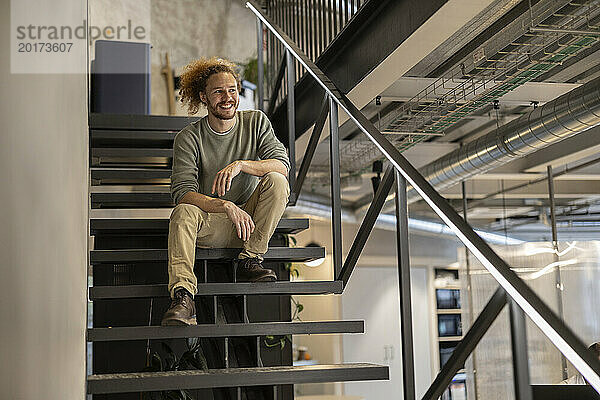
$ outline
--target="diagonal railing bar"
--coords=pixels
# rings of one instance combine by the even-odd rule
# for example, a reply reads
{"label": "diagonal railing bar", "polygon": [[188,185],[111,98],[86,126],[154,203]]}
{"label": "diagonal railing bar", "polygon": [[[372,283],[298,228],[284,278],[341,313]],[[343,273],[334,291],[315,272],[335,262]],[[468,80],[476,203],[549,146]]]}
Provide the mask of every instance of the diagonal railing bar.
{"label": "diagonal railing bar", "polygon": [[322,104],[321,110],[315,124],[304,156],[293,188],[291,191],[289,205],[295,205],[300,194],[303,184],[311,163],[322,132],[326,122],[329,111],[329,105],[328,96],[325,94]]}
{"label": "diagonal railing bar", "polygon": [[339,278],[343,281],[345,287],[356,265],[362,251],[381,211],[394,182],[394,167],[390,165],[386,170],[367,212],[365,215],[346,258]]}
{"label": "diagonal railing bar", "polygon": [[502,287],[498,287],[469,330],[464,336],[457,346],[448,360],[444,365],[427,391],[423,396],[421,400],[437,400],[448,387],[456,373],[462,368],[465,362],[468,357],[503,309],[507,302],[507,298],[506,293]]}
{"label": "diagonal railing bar", "polygon": [[276,75],[275,80],[274,86],[272,90],[268,105],[267,114],[271,118],[275,108],[278,95],[281,88],[283,79],[286,69],[286,55],[284,54],[281,61]]}
{"label": "diagonal railing bar", "polygon": [[269,18],[264,16],[252,2],[248,1],[246,5],[305,68],[338,105],[358,127],[369,138],[388,160],[405,178],[437,214],[453,231],[457,236],[531,319],[595,389],[600,394],[600,361],[587,349],[585,345],[575,334],[507,264],[491,248],[414,167],[384,136],[337,87],[297,46],[279,27],[275,26]]}

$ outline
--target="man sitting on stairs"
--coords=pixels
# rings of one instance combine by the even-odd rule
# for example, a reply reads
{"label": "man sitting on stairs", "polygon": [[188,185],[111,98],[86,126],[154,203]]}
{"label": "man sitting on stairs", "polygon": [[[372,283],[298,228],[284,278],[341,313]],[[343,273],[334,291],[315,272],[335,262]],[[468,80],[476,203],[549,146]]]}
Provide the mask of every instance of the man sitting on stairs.
{"label": "man sitting on stairs", "polygon": [[289,185],[286,177],[290,166],[286,149],[276,137],[268,119],[261,111],[237,111],[239,101],[240,79],[231,62],[216,58],[197,60],[187,65],[181,77],[181,90],[182,102],[187,105],[190,114],[196,114],[201,106],[207,107],[208,115],[182,129],[174,139],[171,195],[176,205],[170,216],[168,247],[169,290],[173,301],[162,319],[162,325],[182,325],[197,324],[193,297],[197,291],[197,279],[194,273],[195,246],[217,248],[243,248],[235,262],[237,282],[276,281],[276,273],[262,266],[263,255],[267,250],[269,241],[286,207],[289,195]]}

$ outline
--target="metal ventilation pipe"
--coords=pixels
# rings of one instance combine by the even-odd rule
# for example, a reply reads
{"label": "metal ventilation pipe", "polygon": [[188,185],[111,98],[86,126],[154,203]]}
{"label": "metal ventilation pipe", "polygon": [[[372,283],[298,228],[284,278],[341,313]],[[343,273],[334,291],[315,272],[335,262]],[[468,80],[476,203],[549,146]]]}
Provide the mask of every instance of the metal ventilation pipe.
{"label": "metal ventilation pipe", "polygon": [[[490,133],[434,161],[419,170],[437,191],[452,186],[467,178],[489,171],[512,160],[529,154],[600,124],[600,77],[599,77],[561,96],[502,126],[496,131]],[[416,191],[410,188],[407,194],[408,202],[412,203],[420,198]]]}

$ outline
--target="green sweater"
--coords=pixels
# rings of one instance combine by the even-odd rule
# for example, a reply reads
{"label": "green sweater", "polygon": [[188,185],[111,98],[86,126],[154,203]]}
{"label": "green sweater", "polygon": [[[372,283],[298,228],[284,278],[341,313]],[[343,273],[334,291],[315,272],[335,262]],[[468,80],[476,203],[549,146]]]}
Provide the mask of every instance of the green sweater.
{"label": "green sweater", "polygon": [[[173,165],[170,192],[173,200],[176,205],[187,192],[192,191],[213,197],[218,197],[210,193],[216,173],[232,162],[238,160],[255,160],[276,159],[282,161],[289,170],[290,165],[286,150],[282,143],[276,137],[272,127],[266,115],[260,111],[237,111],[236,116],[236,123],[230,132],[224,135],[216,134],[208,125],[208,118],[205,117],[185,127],[175,136],[173,151]],[[260,178],[242,172],[232,180],[231,188],[222,198],[233,202],[239,205],[245,203],[249,198],[258,184]]]}

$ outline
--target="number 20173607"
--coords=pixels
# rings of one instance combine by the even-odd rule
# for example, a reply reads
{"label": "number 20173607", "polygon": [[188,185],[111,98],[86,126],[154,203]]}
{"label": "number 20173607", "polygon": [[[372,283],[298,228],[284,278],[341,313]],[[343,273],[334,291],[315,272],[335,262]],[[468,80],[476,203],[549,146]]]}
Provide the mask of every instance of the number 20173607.
{"label": "number 20173607", "polygon": [[18,43],[18,52],[22,53],[23,52],[29,53],[34,52],[59,53],[70,52],[73,45],[73,43],[64,42],[58,43],[42,42],[28,43]]}

